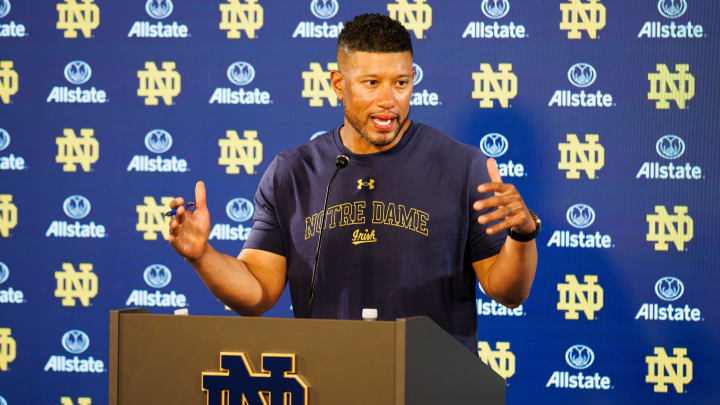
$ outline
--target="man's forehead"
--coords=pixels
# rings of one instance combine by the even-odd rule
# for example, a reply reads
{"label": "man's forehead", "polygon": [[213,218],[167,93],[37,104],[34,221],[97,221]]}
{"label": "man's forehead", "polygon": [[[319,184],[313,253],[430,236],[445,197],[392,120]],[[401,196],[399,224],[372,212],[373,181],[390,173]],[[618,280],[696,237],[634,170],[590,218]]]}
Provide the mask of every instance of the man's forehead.
{"label": "man's forehead", "polygon": [[354,51],[344,51],[342,50],[338,52],[338,62],[341,68],[365,71],[373,71],[404,70],[412,67],[412,55],[409,51],[397,52],[376,52]]}

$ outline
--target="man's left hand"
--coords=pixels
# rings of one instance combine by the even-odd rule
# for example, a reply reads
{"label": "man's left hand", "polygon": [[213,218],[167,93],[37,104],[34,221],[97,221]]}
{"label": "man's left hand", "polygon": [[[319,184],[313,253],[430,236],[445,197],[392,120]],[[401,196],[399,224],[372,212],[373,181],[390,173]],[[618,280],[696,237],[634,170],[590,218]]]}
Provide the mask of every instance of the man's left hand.
{"label": "man's left hand", "polygon": [[478,217],[479,224],[486,224],[498,220],[504,219],[504,220],[487,228],[486,230],[488,234],[492,234],[503,231],[509,228],[518,233],[525,234],[532,233],[535,229],[535,223],[532,218],[524,201],[514,185],[506,183],[503,183],[495,159],[489,158],[487,161],[487,169],[492,182],[479,185],[477,189],[480,193],[493,192],[495,196],[475,202],[473,206],[474,210],[481,210],[493,208],[497,209]]}

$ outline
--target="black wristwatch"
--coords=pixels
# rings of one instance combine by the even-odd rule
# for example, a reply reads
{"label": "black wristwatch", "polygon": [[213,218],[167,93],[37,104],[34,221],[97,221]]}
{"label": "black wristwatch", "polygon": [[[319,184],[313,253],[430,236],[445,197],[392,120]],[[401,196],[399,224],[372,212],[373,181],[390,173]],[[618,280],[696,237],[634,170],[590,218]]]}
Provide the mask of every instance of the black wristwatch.
{"label": "black wristwatch", "polygon": [[541,227],[541,221],[537,215],[532,210],[528,210],[536,226],[535,230],[533,232],[525,234],[516,232],[511,229],[513,228],[507,228],[507,235],[511,238],[516,241],[523,242],[527,242],[532,240],[536,238],[540,231]]}

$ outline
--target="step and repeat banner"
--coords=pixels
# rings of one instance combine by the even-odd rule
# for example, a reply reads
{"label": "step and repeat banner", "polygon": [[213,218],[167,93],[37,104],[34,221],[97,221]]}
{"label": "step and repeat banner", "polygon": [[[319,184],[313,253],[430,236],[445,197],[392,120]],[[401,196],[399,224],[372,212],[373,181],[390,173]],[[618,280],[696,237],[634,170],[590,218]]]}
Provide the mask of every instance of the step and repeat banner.
{"label": "step and repeat banner", "polygon": [[[479,357],[507,380],[508,403],[715,403],[720,397],[716,368],[720,361],[718,203],[720,100],[720,3],[709,0],[365,0],[125,0],[0,1],[0,405],[35,404],[89,405],[107,403],[109,310],[142,306],[157,314],[188,307],[191,314],[235,316],[209,293],[192,269],[167,244],[169,221],[162,215],[173,195],[194,199],[194,182],[205,180],[212,223],[211,244],[231,256],[239,253],[253,223],[254,193],[262,173],[279,151],[302,144],[342,123],[342,106],[329,85],[329,70],[336,68],[335,41],[345,22],[364,12],[384,13],[406,25],[413,38],[416,70],[410,118],[433,126],[497,159],[505,181],[515,184],[544,223],[537,241],[540,260],[531,295],[524,304],[511,310],[490,299],[478,288]],[[292,317],[288,291],[267,316]]]}

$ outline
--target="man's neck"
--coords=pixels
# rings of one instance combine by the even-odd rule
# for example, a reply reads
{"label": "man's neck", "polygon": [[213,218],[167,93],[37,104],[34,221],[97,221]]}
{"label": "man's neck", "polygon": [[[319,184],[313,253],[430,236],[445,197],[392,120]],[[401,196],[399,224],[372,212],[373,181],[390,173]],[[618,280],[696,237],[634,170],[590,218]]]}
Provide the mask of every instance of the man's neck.
{"label": "man's neck", "polygon": [[392,148],[400,142],[411,123],[408,119],[404,124],[397,137],[390,144],[382,146],[375,145],[369,142],[356,131],[349,123],[346,118],[344,125],[340,129],[340,138],[344,146],[354,154],[370,154],[384,151]]}

